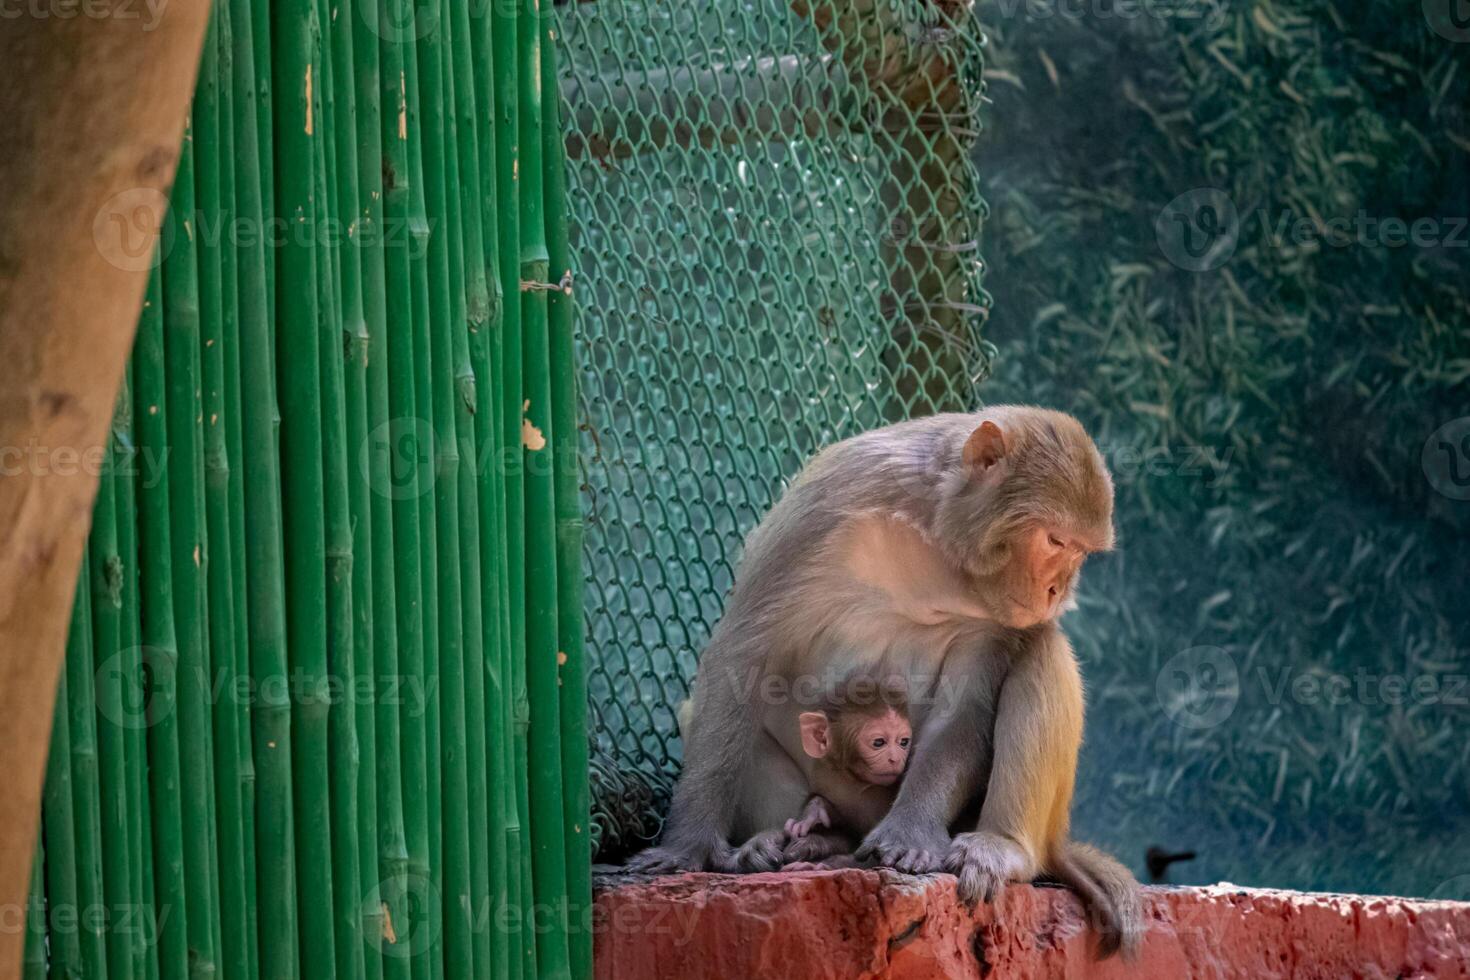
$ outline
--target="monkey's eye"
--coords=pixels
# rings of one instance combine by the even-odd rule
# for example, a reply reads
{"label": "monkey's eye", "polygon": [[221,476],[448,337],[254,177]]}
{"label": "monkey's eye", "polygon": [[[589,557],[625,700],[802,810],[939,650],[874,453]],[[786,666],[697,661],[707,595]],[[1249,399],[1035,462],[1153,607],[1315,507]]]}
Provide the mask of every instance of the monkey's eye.
{"label": "monkey's eye", "polygon": [[878,750],[886,746],[886,739],[881,737],[873,739],[872,743],[872,747]]}
{"label": "monkey's eye", "polygon": [[1065,546],[1064,545],[1063,541],[1054,534],[1049,532],[1047,536],[1048,538],[1048,542],[1055,548],[1059,549]]}
{"label": "monkey's eye", "polygon": [[910,738],[900,738],[899,743],[900,747],[906,749],[910,746]]}

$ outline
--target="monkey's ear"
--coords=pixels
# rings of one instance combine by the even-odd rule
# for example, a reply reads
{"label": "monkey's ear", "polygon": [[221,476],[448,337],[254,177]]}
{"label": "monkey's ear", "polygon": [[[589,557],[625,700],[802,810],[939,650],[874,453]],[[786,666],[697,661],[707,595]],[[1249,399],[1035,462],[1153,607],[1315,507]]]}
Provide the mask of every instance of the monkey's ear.
{"label": "monkey's ear", "polygon": [[969,436],[963,448],[962,459],[965,464],[980,471],[988,470],[1004,458],[1008,450],[1004,433],[996,423],[986,419]]}
{"label": "monkey's ear", "polygon": [[811,758],[823,758],[829,753],[831,746],[829,721],[825,713],[818,711],[800,713],[799,721],[803,751]]}

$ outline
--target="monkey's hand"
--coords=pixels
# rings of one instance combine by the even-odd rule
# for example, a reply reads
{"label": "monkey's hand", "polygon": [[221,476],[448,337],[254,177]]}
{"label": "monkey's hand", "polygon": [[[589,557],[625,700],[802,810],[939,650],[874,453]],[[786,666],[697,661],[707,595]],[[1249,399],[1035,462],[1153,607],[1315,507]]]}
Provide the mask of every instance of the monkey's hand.
{"label": "monkey's hand", "polygon": [[830,828],[833,824],[833,819],[825,800],[819,796],[813,796],[800,818],[793,819],[786,821],[785,830],[787,837],[794,839],[806,837],[818,828]]}
{"label": "monkey's hand", "polygon": [[631,858],[626,865],[626,870],[636,873],[658,875],[689,871],[721,870],[733,860],[734,850],[723,842],[716,842],[703,847],[671,843],[649,848]]}
{"label": "monkey's hand", "polygon": [[940,870],[951,844],[949,836],[941,825],[906,824],[896,821],[892,812],[868,834],[855,856],[864,863],[893,868],[909,874],[924,874]]}
{"label": "monkey's hand", "polygon": [[729,873],[753,873],[778,870],[782,862],[782,850],[785,839],[784,830],[768,830],[755,835],[736,850],[716,869]]}
{"label": "monkey's hand", "polygon": [[958,876],[957,891],[962,901],[971,905],[982,899],[988,903],[998,898],[1009,881],[1029,881],[1034,876],[1030,861],[1020,846],[1010,839],[988,832],[972,832],[956,835],[944,863],[944,869]]}

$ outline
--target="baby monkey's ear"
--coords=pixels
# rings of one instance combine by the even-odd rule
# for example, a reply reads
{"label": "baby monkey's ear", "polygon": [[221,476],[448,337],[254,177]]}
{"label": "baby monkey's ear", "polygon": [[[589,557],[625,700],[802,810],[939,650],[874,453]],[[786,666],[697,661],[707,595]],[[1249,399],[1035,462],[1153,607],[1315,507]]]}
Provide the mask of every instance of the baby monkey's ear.
{"label": "baby monkey's ear", "polygon": [[965,464],[975,470],[977,474],[984,473],[1001,461],[1006,455],[1008,451],[1005,435],[1000,427],[994,422],[985,420],[969,436],[962,450],[962,459]]}
{"label": "baby monkey's ear", "polygon": [[800,713],[799,720],[803,750],[809,757],[819,759],[824,757],[831,751],[831,740],[830,723],[824,712],[814,711]]}

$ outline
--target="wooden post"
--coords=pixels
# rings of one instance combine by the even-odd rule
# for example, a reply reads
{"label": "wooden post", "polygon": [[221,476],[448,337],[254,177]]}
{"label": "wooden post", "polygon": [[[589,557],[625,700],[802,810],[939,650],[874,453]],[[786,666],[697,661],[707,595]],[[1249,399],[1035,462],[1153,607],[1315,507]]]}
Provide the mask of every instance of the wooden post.
{"label": "wooden post", "polygon": [[[0,906],[20,907],[26,901],[59,670],[108,429],[152,262],[153,247],[174,171],[208,15],[207,0],[179,0],[158,10],[118,6],[99,16],[87,8],[0,19],[0,63],[25,83],[0,86],[0,115],[7,133],[0,145],[0,485],[0,764],[7,786],[0,803]],[[24,932],[0,930],[0,980],[19,976]]]}

